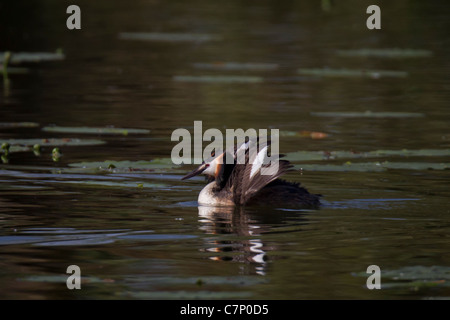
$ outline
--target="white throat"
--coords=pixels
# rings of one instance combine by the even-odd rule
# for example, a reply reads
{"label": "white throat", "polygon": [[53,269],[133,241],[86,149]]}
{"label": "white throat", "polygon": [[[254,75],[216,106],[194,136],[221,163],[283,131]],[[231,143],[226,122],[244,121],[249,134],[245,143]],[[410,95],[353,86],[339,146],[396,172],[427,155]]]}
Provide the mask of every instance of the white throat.
{"label": "white throat", "polygon": [[234,202],[233,202],[231,197],[227,197],[226,195],[222,196],[218,196],[218,193],[214,192],[213,189],[216,183],[216,182],[213,181],[204,187],[201,191],[198,198],[198,202],[200,205],[219,206],[234,206]]}

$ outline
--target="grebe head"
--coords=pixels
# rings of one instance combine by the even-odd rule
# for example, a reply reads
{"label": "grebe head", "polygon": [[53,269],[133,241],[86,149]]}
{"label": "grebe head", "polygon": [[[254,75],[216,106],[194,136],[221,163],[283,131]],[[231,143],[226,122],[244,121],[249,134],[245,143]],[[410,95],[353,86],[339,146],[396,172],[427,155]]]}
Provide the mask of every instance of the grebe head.
{"label": "grebe head", "polygon": [[183,180],[188,179],[196,175],[203,174],[215,179],[218,177],[221,171],[223,164],[224,158],[224,154],[226,153],[222,153],[217,156],[214,154],[209,158],[207,160],[203,161],[201,165],[191,172],[185,176],[180,179]]}

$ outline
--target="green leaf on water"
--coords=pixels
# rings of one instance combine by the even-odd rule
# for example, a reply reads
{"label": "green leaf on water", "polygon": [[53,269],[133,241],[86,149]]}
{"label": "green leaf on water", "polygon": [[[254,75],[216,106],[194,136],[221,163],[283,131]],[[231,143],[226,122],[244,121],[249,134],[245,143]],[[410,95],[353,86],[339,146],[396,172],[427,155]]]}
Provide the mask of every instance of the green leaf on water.
{"label": "green leaf on water", "polygon": [[384,49],[375,49],[363,48],[365,49],[345,50],[337,50],[337,55],[344,57],[365,57],[388,58],[415,58],[430,57],[433,55],[432,51],[427,50],[411,49],[388,48]]}
{"label": "green leaf on water", "polygon": [[259,83],[263,82],[263,78],[256,76],[250,76],[228,75],[219,75],[215,76],[207,75],[201,76],[173,76],[173,80],[177,82],[181,82],[204,83]]}
{"label": "green leaf on water", "polygon": [[371,78],[375,79],[388,77],[397,78],[404,78],[408,76],[408,73],[403,71],[381,70],[372,70],[350,69],[342,69],[320,68],[298,68],[298,73],[302,75],[324,77],[350,78]]}
{"label": "green leaf on water", "polygon": [[51,126],[47,126],[42,129],[43,131],[50,132],[82,134],[109,134],[113,135],[117,134],[121,135],[136,134],[146,134],[150,132],[150,130],[144,129],[126,128],[104,127],[73,127]]}

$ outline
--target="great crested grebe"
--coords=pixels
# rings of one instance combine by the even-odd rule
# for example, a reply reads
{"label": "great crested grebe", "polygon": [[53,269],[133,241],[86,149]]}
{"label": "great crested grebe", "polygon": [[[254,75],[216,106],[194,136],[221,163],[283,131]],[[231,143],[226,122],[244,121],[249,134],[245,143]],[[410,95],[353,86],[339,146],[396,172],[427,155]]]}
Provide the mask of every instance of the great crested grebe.
{"label": "great crested grebe", "polygon": [[[298,183],[294,183],[279,179],[279,177],[288,172],[293,170],[289,161],[285,160],[278,160],[282,155],[277,156],[278,163],[278,167],[267,174],[261,174],[261,168],[268,168],[268,165],[261,161],[266,155],[268,144],[265,146],[261,146],[255,158],[250,156],[250,150],[257,150],[249,147],[257,142],[249,140],[233,150],[227,150],[219,154],[212,154],[211,158],[207,159],[197,168],[182,178],[184,180],[200,174],[206,175],[209,182],[201,191],[198,198],[199,205],[221,206],[264,205],[272,206],[317,208],[320,204],[320,195],[310,193]],[[239,151],[245,153],[245,163],[236,162]],[[250,159],[256,159],[260,161],[250,161]],[[227,161],[232,156],[233,160]]]}

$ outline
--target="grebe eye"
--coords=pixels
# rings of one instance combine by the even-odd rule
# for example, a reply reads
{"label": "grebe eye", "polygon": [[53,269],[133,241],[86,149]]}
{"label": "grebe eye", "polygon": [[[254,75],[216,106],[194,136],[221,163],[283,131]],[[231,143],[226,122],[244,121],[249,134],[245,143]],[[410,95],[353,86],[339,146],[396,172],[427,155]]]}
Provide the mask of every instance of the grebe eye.
{"label": "grebe eye", "polygon": [[206,167],[209,167],[211,165],[209,164],[205,164]]}

